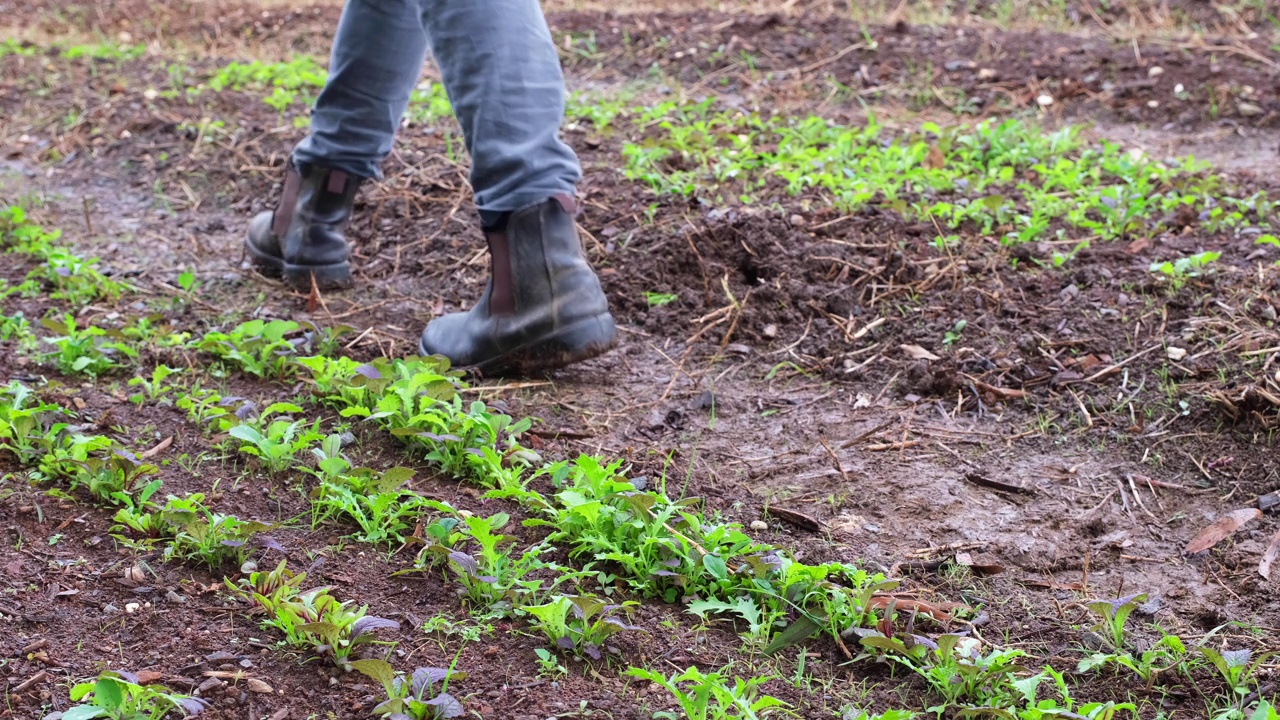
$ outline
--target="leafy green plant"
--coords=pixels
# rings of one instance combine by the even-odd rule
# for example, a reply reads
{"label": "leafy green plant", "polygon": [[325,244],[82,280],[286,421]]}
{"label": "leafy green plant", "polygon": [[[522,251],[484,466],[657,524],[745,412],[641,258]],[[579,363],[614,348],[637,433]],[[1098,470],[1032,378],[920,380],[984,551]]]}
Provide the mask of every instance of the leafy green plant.
{"label": "leafy green plant", "polygon": [[311,492],[312,526],[316,527],[328,520],[339,519],[355,523],[361,530],[354,536],[358,541],[376,544],[405,543],[405,535],[430,504],[427,499],[402,486],[413,476],[413,471],[399,466],[379,474],[364,467],[347,473],[323,478],[321,483]]}
{"label": "leafy green plant", "polygon": [[20,353],[25,354],[33,353],[38,347],[38,340],[31,328],[30,323],[20,311],[8,316],[0,316],[0,342],[15,342]]}
{"label": "leafy green plant", "polygon": [[293,371],[297,344],[301,344],[302,338],[288,339],[301,329],[297,322],[282,320],[267,321],[256,319],[239,324],[228,332],[211,331],[193,344],[196,348],[212,355],[227,367],[263,378],[273,378],[284,377]]}
{"label": "leafy green plant", "polygon": [[267,618],[262,624],[283,631],[287,644],[309,649],[345,670],[353,670],[352,653],[366,645],[378,643],[373,633],[380,629],[398,628],[399,624],[393,620],[367,615],[367,605],[353,610],[350,601],[340,602],[323,587],[300,592],[296,590],[297,582],[279,582],[270,596],[254,592],[251,598],[265,611]]}
{"label": "leafy green plant", "polygon": [[137,351],[124,342],[111,338],[119,335],[117,331],[110,331],[94,326],[79,328],[73,315],[66,313],[61,320],[52,317],[43,319],[42,324],[57,335],[43,339],[58,349],[46,355],[44,359],[54,361],[60,371],[66,374],[87,374],[94,377],[113,370],[121,364],[116,361],[117,354],[133,359],[137,357]]}
{"label": "leafy green plant", "polygon": [[51,451],[69,422],[61,421],[71,419],[60,406],[41,402],[30,388],[15,380],[0,390],[0,448],[13,454],[21,465],[27,465]]}
{"label": "leafy green plant", "polygon": [[166,384],[168,378],[182,374],[182,370],[159,365],[152,372],[151,377],[137,376],[129,380],[128,385],[132,387],[140,387],[141,391],[128,396],[129,401],[139,406],[148,401],[164,404],[173,404],[167,396],[181,385]]}
{"label": "leafy green plant", "polygon": [[[1023,697],[1025,705],[1016,715],[1018,720],[1052,720],[1060,717],[1066,720],[1112,720],[1122,712],[1126,712],[1132,717],[1138,717],[1136,706],[1131,703],[1118,703],[1111,701],[1104,703],[1085,703],[1077,706],[1063,674],[1046,665],[1038,674],[1014,681],[1013,685]],[[1051,679],[1058,697],[1039,698],[1039,688],[1045,679]],[[1011,714],[1005,711],[1004,716]]]}
{"label": "leafy green plant", "polygon": [[1255,655],[1251,649],[1227,650],[1218,650],[1202,644],[1197,646],[1198,652],[1217,670],[1220,677],[1226,684],[1231,694],[1225,717],[1244,717],[1244,702],[1257,685],[1256,675],[1259,668],[1268,659],[1278,654],[1275,650]]}
{"label": "leafy green plant", "polygon": [[1188,279],[1202,275],[1211,264],[1220,258],[1221,253],[1214,251],[1206,251],[1172,261],[1155,262],[1150,265],[1150,272],[1162,274],[1167,280],[1171,291],[1178,292]]}
{"label": "leafy green plant", "polygon": [[462,678],[463,674],[440,668],[418,668],[408,677],[401,673],[396,673],[387,662],[377,659],[363,659],[350,663],[354,669],[381,683],[387,698],[373,708],[372,713],[375,717],[386,717],[390,720],[441,720],[460,717],[466,712],[461,702],[447,691],[451,681]]}
{"label": "leafy green plant", "polygon": [[160,720],[175,711],[183,717],[194,717],[209,707],[203,699],[172,693],[161,687],[140,685],[137,675],[123,671],[104,671],[95,681],[77,684],[70,690],[70,699],[75,704],[62,713],[62,720],[91,720],[98,718],[113,720]]}
{"label": "leafy green plant", "polygon": [[943,703],[928,709],[941,715],[946,709],[966,703],[983,708],[1009,708],[1015,706],[1017,690],[1013,683],[1016,674],[1026,670],[1016,661],[1026,653],[1015,649],[992,649],[983,655],[980,641],[954,634],[939,635],[936,641],[916,635],[908,634],[903,638],[872,635],[861,639],[862,646],[918,673],[942,699]]}
{"label": "leafy green plant", "polygon": [[1092,630],[1100,635],[1114,652],[1124,652],[1126,645],[1126,637],[1125,624],[1130,615],[1146,601],[1147,596],[1144,592],[1115,599],[1089,601],[1086,607],[1101,617],[1101,621],[1093,626]]}
{"label": "leafy green plant", "polygon": [[643,631],[639,627],[629,624],[626,614],[639,603],[629,601],[618,604],[609,604],[593,596],[585,595],[556,595],[546,604],[521,606],[520,610],[536,618],[535,624],[557,649],[571,652],[598,660],[602,658],[601,648],[609,637],[620,631]]}
{"label": "leafy green plant", "polygon": [[678,295],[667,293],[651,292],[647,291],[644,293],[647,304],[651,307],[656,307],[666,305],[678,300]]}
{"label": "leafy green plant", "polygon": [[759,688],[771,677],[733,678],[732,682],[720,671],[705,673],[694,667],[668,677],[648,669],[633,667],[625,671],[624,675],[652,682],[667,690],[680,708],[682,715],[664,712],[654,714],[655,718],[698,720],[755,720],[787,706],[784,702],[768,695],[760,695]]}
{"label": "leafy green plant", "polygon": [[[79,462],[81,470],[72,477],[72,489],[83,486],[97,499],[104,502],[120,505],[125,504],[125,499],[138,489],[138,482],[143,478],[158,473],[159,467],[140,461],[132,452],[116,447],[105,458],[91,457]],[[151,481],[155,486],[148,495],[154,493],[161,483],[159,479]]]}
{"label": "leafy green plant", "polygon": [[1094,653],[1082,659],[1078,666],[1078,672],[1086,672],[1111,664],[1127,668],[1151,687],[1160,674],[1182,667],[1187,656],[1186,647],[1177,635],[1166,635],[1137,657],[1128,652],[1104,653]]}
{"label": "leafy green plant", "polygon": [[203,504],[204,494],[194,493],[182,498],[171,495],[161,512],[163,521],[172,527],[173,532],[165,551],[165,557],[201,561],[214,571],[230,560],[237,566],[243,565],[246,558],[247,544],[255,535],[269,529],[270,525],[255,521],[244,521],[232,515],[213,512]]}
{"label": "leafy green plant", "polygon": [[310,449],[324,437],[319,431],[319,419],[310,424],[303,420],[291,420],[286,417],[267,421],[271,415],[302,412],[302,407],[287,403],[275,403],[264,410],[258,420],[259,427],[249,423],[242,423],[230,428],[229,435],[239,441],[239,452],[255,457],[270,474],[278,474],[291,468],[297,461],[297,454]]}
{"label": "leafy green plant", "polygon": [[45,265],[34,269],[27,275],[27,279],[41,281],[50,288],[49,298],[65,300],[77,306],[83,306],[101,300],[115,302],[133,287],[108,277],[98,269],[98,258],[85,259],[64,248],[51,248],[42,254]]}
{"label": "leafy green plant", "polygon": [[539,668],[539,676],[554,679],[567,674],[568,670],[556,655],[546,648],[534,648],[535,655]]}
{"label": "leafy green plant", "polygon": [[[528,603],[541,588],[543,580],[530,577],[535,571],[556,566],[542,562],[540,556],[550,548],[544,544],[537,544],[516,556],[507,546],[515,542],[516,538],[498,533],[511,519],[504,512],[487,517],[468,515],[463,517],[459,530],[461,537],[455,549],[448,554],[447,565],[456,581],[461,585],[467,599],[482,608],[503,612],[520,603]],[[570,579],[570,573],[560,573],[555,578],[556,584]]]}

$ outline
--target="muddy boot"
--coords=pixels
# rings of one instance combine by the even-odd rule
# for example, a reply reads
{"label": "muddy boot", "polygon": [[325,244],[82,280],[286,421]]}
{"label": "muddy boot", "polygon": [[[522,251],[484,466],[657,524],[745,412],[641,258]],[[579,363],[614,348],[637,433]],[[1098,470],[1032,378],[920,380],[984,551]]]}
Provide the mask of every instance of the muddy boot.
{"label": "muddy boot", "polygon": [[362,180],[347,173],[318,166],[297,166],[290,162],[281,200],[276,210],[260,213],[252,220],[245,242],[246,250],[261,273],[269,277],[283,278],[286,283],[300,290],[311,290],[313,277],[317,287],[323,290],[350,286],[349,247],[341,232],[352,212],[355,194]]}
{"label": "muddy boot", "polygon": [[576,203],[567,195],[561,195],[511,213],[504,229],[486,232],[491,258],[491,279],[482,297],[470,311],[446,315],[431,321],[421,336],[420,351],[423,355],[444,355],[456,366],[471,367],[488,374],[538,372],[553,369],[604,353],[616,341],[616,327],[600,284],[584,257],[574,222]]}

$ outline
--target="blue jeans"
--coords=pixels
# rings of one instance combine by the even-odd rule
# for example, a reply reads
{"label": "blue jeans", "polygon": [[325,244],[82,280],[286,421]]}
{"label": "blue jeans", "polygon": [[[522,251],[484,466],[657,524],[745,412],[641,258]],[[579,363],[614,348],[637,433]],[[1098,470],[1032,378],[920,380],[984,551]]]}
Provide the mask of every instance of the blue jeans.
{"label": "blue jeans", "polygon": [[503,213],[533,204],[559,193],[571,193],[582,173],[575,154],[558,136],[564,112],[565,90],[558,56],[538,0],[347,0],[333,45],[328,80],[314,108],[310,134],[294,150],[295,161],[342,170],[360,177],[378,177],[380,164],[390,152],[402,116],[420,76],[429,42],[472,160],[471,182],[477,207],[488,225]]}

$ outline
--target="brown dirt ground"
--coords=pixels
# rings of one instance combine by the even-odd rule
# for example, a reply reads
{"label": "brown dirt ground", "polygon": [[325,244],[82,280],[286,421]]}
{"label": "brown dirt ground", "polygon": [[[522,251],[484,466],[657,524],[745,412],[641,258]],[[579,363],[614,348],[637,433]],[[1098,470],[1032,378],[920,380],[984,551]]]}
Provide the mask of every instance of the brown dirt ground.
{"label": "brown dirt ground", "polygon": [[[804,198],[779,198],[783,210],[661,201],[652,223],[643,216],[653,197],[615,172],[622,134],[567,129],[586,166],[584,230],[624,334],[618,350],[574,370],[531,382],[494,382],[490,396],[545,422],[533,441],[551,455],[592,451],[622,457],[736,522],[768,521],[762,536],[808,560],[836,559],[896,569],[924,596],[980,604],[991,616],[986,638],[1070,668],[1089,620],[1079,600],[1145,590],[1163,599],[1151,622],[1193,638],[1231,619],[1254,626],[1231,641],[1274,647],[1280,615],[1256,562],[1280,522],[1267,516],[1205,556],[1185,559],[1179,549],[1210,520],[1280,486],[1270,438],[1280,416],[1247,389],[1273,383],[1277,270],[1250,243],[1189,226],[1139,244],[1094,245],[1062,272],[1034,266],[1053,246],[1023,247],[1016,271],[1005,248],[974,236],[943,257],[932,246],[933,229],[875,210],[843,218]],[[120,64],[9,57],[0,59],[0,142],[7,170],[0,197],[39,199],[34,215],[141,286],[175,326],[215,324],[238,313],[373,328],[352,351],[364,356],[409,352],[424,321],[476,297],[485,274],[462,167],[447,159],[442,132],[406,132],[380,183],[365,190],[354,229],[361,285],[308,314],[305,300],[247,271],[238,248],[246,218],[272,203],[281,162],[299,136],[251,93],[206,94],[196,105],[141,96],[166,82],[165,64],[152,57]],[[1092,118],[1133,124],[1095,132],[1177,151],[1193,140],[1241,170],[1238,182],[1275,193],[1274,162],[1251,162],[1252,148],[1271,153],[1280,106],[1275,57],[1263,41],[1237,37],[1143,43],[984,26],[876,26],[877,51],[847,49],[862,36],[844,17],[661,12],[624,14],[577,9],[552,14],[574,88],[601,89],[659,68],[655,82],[751,107],[770,105],[854,118],[860,103],[903,125],[976,97],[978,115],[1025,111],[1043,91],[1056,97],[1046,123]],[[212,589],[219,576],[115,549],[104,513],[10,481],[0,517],[6,532],[0,612],[11,626],[4,669],[10,688],[44,668],[54,679],[10,700],[0,717],[35,717],[66,702],[64,683],[112,667],[155,671],[175,690],[200,685],[203,671],[240,668],[277,690],[268,696],[233,683],[203,691],[223,718],[365,717],[374,700],[369,685],[275,648],[273,637]],[[294,522],[275,533],[290,560],[373,612],[400,620],[398,665],[447,665],[458,651],[467,706],[487,718],[541,718],[586,708],[620,719],[667,707],[661,695],[618,678],[619,664],[581,665],[554,682],[536,675],[535,639],[504,626],[474,642],[424,636],[419,626],[435,614],[464,619],[467,613],[440,581],[388,578],[407,562]],[[624,641],[625,660],[661,669],[737,661],[737,673],[779,672],[767,689],[813,717],[831,717],[855,699],[877,708],[924,703],[923,686],[867,664],[847,667],[834,644],[816,643],[805,667],[819,679],[807,687],[793,683],[795,657],[766,661],[723,625],[702,629],[676,607],[646,604],[636,619],[650,634]],[[165,4],[152,15],[127,4],[47,3],[13,22],[53,36],[141,27],[191,51],[193,71],[213,69],[263,43],[323,55],[337,10]],[[275,522],[297,518],[307,505],[295,488],[208,453],[211,443],[172,409],[137,410],[116,398],[121,377],[90,384],[67,378],[58,394],[140,451],[172,435],[163,477],[167,491],[212,491],[219,509]],[[1172,296],[1150,281],[1150,261],[1204,248],[1224,251],[1221,271]],[[1206,711],[1197,687],[1178,685],[1143,694],[1143,716],[1203,717]],[[479,511],[474,492],[419,466],[419,489]],[[175,305],[157,288],[188,266],[202,279],[201,303]],[[179,124],[204,117],[225,118],[233,134],[215,147],[197,146]],[[1007,569],[990,577],[922,565],[960,550]],[[414,464],[392,442],[371,433],[356,446],[370,465]],[[1125,699],[1135,688],[1109,678],[1079,678],[1078,698]],[[291,386],[237,381],[235,393],[265,402],[291,397]],[[48,374],[0,346],[1,379]],[[768,506],[801,511],[825,524],[817,534],[768,515]],[[154,573],[142,587],[128,585],[121,571],[138,560]],[[1021,485],[1027,492],[1001,492],[965,479],[974,475]],[[898,345],[921,344],[943,359],[913,362]],[[650,309],[643,291],[675,291],[678,302]],[[939,341],[960,317],[970,322],[955,348]],[[0,275],[14,281],[27,268],[3,257]],[[721,277],[743,308],[704,319],[727,305]],[[107,325],[115,308],[87,308],[85,318]],[[1165,359],[1164,343],[1188,348],[1184,363]],[[855,88],[855,97],[831,95],[832,81]],[[5,305],[37,318],[42,303]],[[1189,100],[1169,102],[1174,83],[1184,83]],[[152,603],[133,614],[110,611],[130,602]],[[48,644],[34,655],[20,650],[38,639]]]}

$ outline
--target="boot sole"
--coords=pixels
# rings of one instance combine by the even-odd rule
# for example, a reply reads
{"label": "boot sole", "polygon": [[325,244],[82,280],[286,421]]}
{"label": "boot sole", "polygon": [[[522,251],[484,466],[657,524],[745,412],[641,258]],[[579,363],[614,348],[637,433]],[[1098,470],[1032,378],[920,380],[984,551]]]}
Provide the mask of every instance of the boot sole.
{"label": "boot sole", "polygon": [[262,253],[246,242],[245,248],[255,266],[264,276],[275,279],[281,279],[288,285],[299,291],[309,292],[312,287],[313,277],[317,289],[326,291],[351,287],[352,283],[349,263],[345,262],[325,265],[296,265],[288,263],[277,257]]}
{"label": "boot sole", "polygon": [[[508,374],[529,375],[551,371],[601,355],[613,347],[617,341],[617,327],[610,313],[605,313],[581,321],[557,331],[551,335],[526,343],[496,357],[467,367],[471,370],[483,375],[498,376]],[[428,353],[419,341],[419,352],[425,357]]]}

